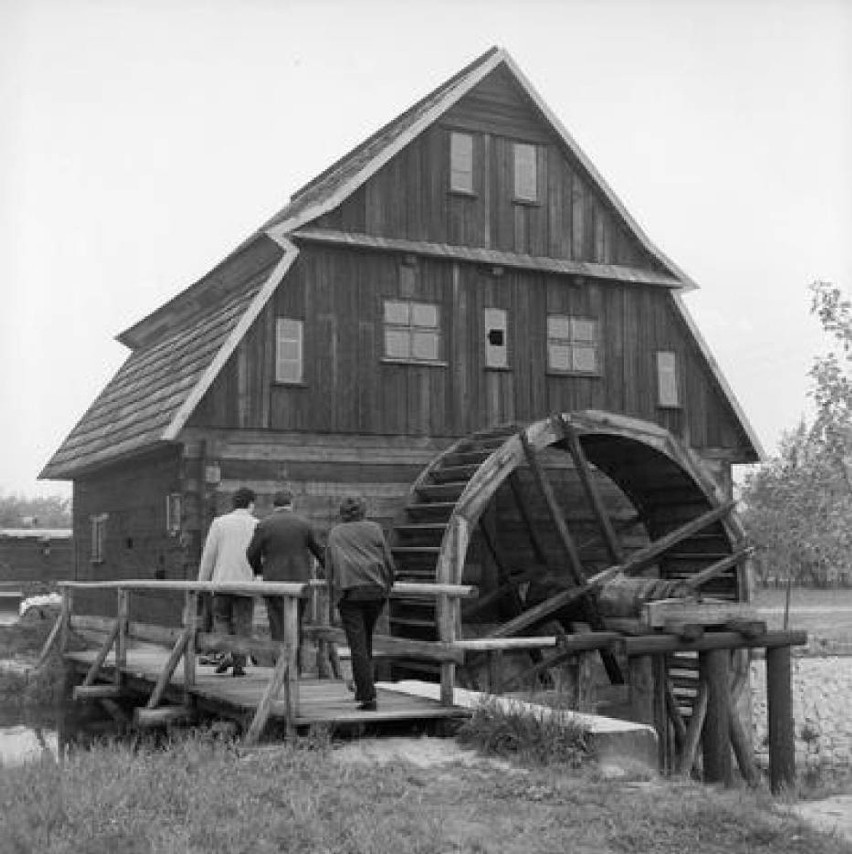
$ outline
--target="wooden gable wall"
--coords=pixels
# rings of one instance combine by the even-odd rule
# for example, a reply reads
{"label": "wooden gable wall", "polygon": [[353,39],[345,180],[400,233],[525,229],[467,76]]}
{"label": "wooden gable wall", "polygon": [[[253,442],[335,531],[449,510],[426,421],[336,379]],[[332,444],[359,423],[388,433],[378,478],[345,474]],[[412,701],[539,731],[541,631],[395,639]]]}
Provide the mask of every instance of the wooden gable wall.
{"label": "wooden gable wall", "polygon": [[[503,66],[497,69],[382,168],[338,208],[317,220],[314,226],[380,236],[478,247],[579,261],[622,265],[662,272],[663,268],[628,230],[615,210],[603,197],[577,160],[570,154]],[[513,142],[528,142],[538,145],[539,202],[534,204],[513,202]],[[474,134],[474,193],[470,195],[449,192],[450,133],[453,129]]]}
{"label": "wooden gable wall", "polygon": [[[558,410],[603,409],[659,423],[694,447],[726,449],[736,458],[749,446],[736,418],[664,288],[625,283],[585,281],[581,285],[572,277],[505,269],[498,277],[488,267],[423,257],[416,263],[413,290],[399,254],[318,246],[305,243],[298,260],[193,415],[189,426],[326,433],[458,436],[502,421],[534,421]],[[439,305],[443,337],[441,365],[391,363],[383,359],[383,299],[410,298]],[[569,376],[547,372],[546,321],[548,312],[597,317],[601,325],[601,370],[599,376]],[[275,317],[299,318],[305,322],[304,383],[298,386],[279,385],[273,379]],[[508,312],[509,371],[484,367],[484,308],[501,307]],[[660,349],[677,353],[682,407],[677,410],[657,407],[656,351]]]}

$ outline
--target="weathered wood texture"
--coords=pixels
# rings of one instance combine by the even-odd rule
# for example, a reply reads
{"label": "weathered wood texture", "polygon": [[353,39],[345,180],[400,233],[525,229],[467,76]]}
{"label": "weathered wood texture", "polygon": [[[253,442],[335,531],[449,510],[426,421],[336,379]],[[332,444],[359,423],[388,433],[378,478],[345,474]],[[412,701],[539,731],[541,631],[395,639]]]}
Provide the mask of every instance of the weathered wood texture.
{"label": "weathered wood texture", "polygon": [[[393,254],[305,244],[286,281],[250,330],[193,415],[190,424],[198,428],[228,428],[378,435],[460,436],[503,421],[532,421],[550,412],[601,409],[656,422],[698,449],[721,449],[732,459],[748,455],[749,443],[735,415],[663,288],[611,283],[577,283],[565,277],[510,269],[495,277],[486,267],[437,259],[420,259],[411,278],[401,258]],[[395,363],[384,359],[383,299],[409,298],[438,305],[442,335],[440,361],[434,364]],[[558,374],[547,370],[547,313],[560,313],[596,318],[600,324],[600,373],[593,375]],[[304,380],[299,386],[275,384],[270,376],[274,317],[294,317],[305,321]],[[508,312],[508,370],[492,371],[485,366],[483,319],[485,307],[501,308]],[[656,351],[669,350],[677,354],[683,407],[665,410],[657,405]]]}
{"label": "weathered wood texture", "polygon": [[[491,248],[534,255],[639,267],[657,272],[663,268],[634,237],[578,161],[544,121],[504,67],[497,69],[391,160],[373,178],[335,210],[316,220],[319,227],[406,239]],[[449,167],[450,134],[453,130],[468,133],[473,137],[473,193],[450,192]],[[537,146],[538,202],[518,203],[514,197],[513,146],[515,142],[531,143]]]}

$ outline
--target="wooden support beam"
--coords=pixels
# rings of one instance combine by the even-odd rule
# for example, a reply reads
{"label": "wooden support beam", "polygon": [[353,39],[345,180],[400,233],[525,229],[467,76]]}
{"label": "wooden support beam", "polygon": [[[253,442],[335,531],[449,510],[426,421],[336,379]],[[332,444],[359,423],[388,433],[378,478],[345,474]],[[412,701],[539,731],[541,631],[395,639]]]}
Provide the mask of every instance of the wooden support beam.
{"label": "wooden support beam", "polygon": [[729,651],[724,649],[706,650],[700,654],[700,677],[707,686],[708,701],[702,736],[702,746],[704,777],[705,782],[714,783],[722,782],[728,787],[733,783],[730,736],[730,679],[728,663]]}
{"label": "wooden support beam", "polygon": [[160,674],[153,690],[146,705],[145,709],[154,709],[160,704],[174,672],[182,656],[184,656],[194,631],[192,627],[186,627],[171,651]]}
{"label": "wooden support beam", "polygon": [[[386,635],[374,635],[372,644],[374,652],[379,652],[389,657],[421,659],[435,661],[451,661],[457,664],[464,664],[465,654],[458,641],[452,646],[438,641],[425,641]],[[304,630],[305,637],[317,640],[322,640],[331,644],[347,645],[348,642],[343,628],[328,626],[306,626]]]}
{"label": "wooden support beam", "polygon": [[769,756],[770,786],[771,791],[776,794],[793,787],[795,783],[795,749],[791,681],[791,658],[789,645],[766,650],[766,668]]}
{"label": "wooden support beam", "polygon": [[[278,659],[269,682],[260,701],[244,740],[247,745],[257,744],[265,728],[274,703],[288,678],[292,655],[286,645],[282,645],[279,652]],[[289,690],[285,696],[285,708],[288,719],[292,711],[289,701]],[[295,718],[295,713],[291,719]]]}
{"label": "wooden support beam", "polygon": [[[194,704],[193,691],[196,685],[196,664],[198,625],[199,593],[189,589],[185,594],[183,620],[186,639],[183,645],[184,705],[191,708]],[[179,656],[177,652],[179,644],[176,644],[174,653]],[[175,666],[179,659],[175,658]]]}
{"label": "wooden support beam", "polygon": [[508,478],[508,483],[528,536],[537,562],[551,570],[546,551],[539,537],[526,506],[523,493],[523,489],[516,471],[512,471]]}
{"label": "wooden support beam", "polygon": [[44,644],[41,650],[35,666],[36,670],[43,666],[47,660],[53,648],[59,641],[61,635],[63,624],[63,615],[58,615]]}
{"label": "wooden support beam", "polygon": [[666,678],[665,689],[665,699],[667,712],[674,731],[676,752],[682,752],[686,742],[686,724],[685,724],[672,689],[671,683]]}
{"label": "wooden support beam", "polygon": [[698,693],[693,704],[692,713],[685,735],[684,745],[676,764],[677,774],[686,775],[690,774],[695,763],[696,755],[702,732],[707,708],[708,696],[707,683],[701,682],[698,689]]}
{"label": "wooden support beam", "polygon": [[287,664],[283,679],[284,699],[286,711],[285,724],[288,736],[295,734],[295,720],[298,714],[300,698],[299,693],[299,665],[298,661],[300,641],[299,636],[298,599],[291,596],[285,596],[283,601],[284,607],[284,644],[279,658],[286,658]]}
{"label": "wooden support beam", "polygon": [[807,644],[807,633],[803,631],[772,630],[753,638],[747,637],[737,632],[714,631],[706,633],[696,641],[686,641],[672,635],[645,635],[634,637],[624,637],[623,642],[627,656],[690,651],[703,651],[715,649],[760,648],[772,649],[778,647],[802,645]]}
{"label": "wooden support beam", "polygon": [[611,560],[616,563],[623,562],[624,554],[620,543],[596,485],[594,476],[575,430],[566,420],[561,413],[558,418],[561,431],[584,490],[591,504]]}
{"label": "wooden support beam", "polygon": [[[460,609],[459,600],[442,596],[438,598],[436,607],[438,634],[440,641],[451,646],[459,635],[458,628],[460,621]],[[454,705],[454,690],[456,670],[456,663],[447,661],[441,663],[440,701],[443,706]]]}
{"label": "wooden support beam", "polygon": [[193,718],[194,710],[187,706],[165,706],[157,708],[138,708],[134,710],[134,724],[141,728],[150,728],[189,721]]}
{"label": "wooden support beam", "polygon": [[86,687],[94,684],[101,668],[116,640],[119,633],[119,622],[115,619],[111,630],[99,649],[87,673],[82,685]]}
{"label": "wooden support beam", "polygon": [[731,555],[716,562],[683,581],[684,586],[691,589],[696,589],[709,581],[714,579],[732,567],[737,565],[749,557],[756,550],[752,547],[741,547],[734,551]]}
{"label": "wooden support beam", "polygon": [[74,687],[72,696],[74,700],[97,700],[105,698],[119,698],[122,694],[121,688],[114,684],[99,684],[86,686],[82,685]]}
{"label": "wooden support beam", "polygon": [[117,634],[115,642],[115,658],[114,681],[117,687],[121,687],[124,677],[123,671],[126,667],[127,661],[128,638],[127,633],[129,620],[130,602],[130,593],[128,589],[119,588],[117,592],[117,614],[116,618]]}
{"label": "wooden support beam", "polygon": [[[538,488],[544,498],[550,518],[554,525],[568,560],[568,567],[572,580],[580,591],[585,585],[586,579],[578,551],[560,510],[551,486],[535,452],[525,434],[521,432],[519,437],[527,460]],[[601,632],[604,628],[604,623],[596,602],[589,591],[581,593],[581,601],[587,619],[593,630]],[[624,678],[617,660],[609,651],[602,651],[601,655],[608,675],[612,684],[623,684]]]}

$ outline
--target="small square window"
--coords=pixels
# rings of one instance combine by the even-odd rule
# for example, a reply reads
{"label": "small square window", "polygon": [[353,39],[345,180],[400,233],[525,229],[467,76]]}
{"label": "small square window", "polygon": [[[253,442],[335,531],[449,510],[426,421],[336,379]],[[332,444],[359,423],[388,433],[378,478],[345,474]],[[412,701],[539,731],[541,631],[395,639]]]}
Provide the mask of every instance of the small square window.
{"label": "small square window", "polygon": [[182,494],[178,492],[171,493],[166,496],[166,527],[167,533],[171,536],[175,536],[180,533],[182,520]]}
{"label": "small square window", "polygon": [[473,135],[466,133],[450,132],[450,190],[456,192],[473,193],[474,189],[473,180]]}
{"label": "small square window", "polygon": [[658,351],[656,355],[657,365],[658,405],[665,407],[676,408],[680,406],[679,402],[677,368],[676,354],[671,351]]}
{"label": "small square window", "polygon": [[484,312],[485,350],[485,365],[489,368],[508,368],[507,337],[507,311],[497,308],[486,308]]}
{"label": "small square window", "polygon": [[435,362],[440,359],[441,337],[439,310],[437,305],[410,301],[386,300],[383,307],[385,354],[386,358],[425,362]]}
{"label": "small square window", "polygon": [[282,383],[301,383],[303,378],[303,321],[279,317],[277,321],[276,332],[276,350],[275,381]]}
{"label": "small square window", "polygon": [[524,143],[514,143],[514,196],[516,200],[530,202],[538,202],[537,149],[535,145]]}
{"label": "small square window", "polygon": [[91,548],[90,559],[92,563],[103,563],[105,560],[105,551],[108,514],[98,514],[90,516],[91,526]]}
{"label": "small square window", "polygon": [[586,374],[595,374],[599,372],[599,323],[596,319],[566,315],[549,315],[547,319],[548,361],[548,369],[559,372]]}

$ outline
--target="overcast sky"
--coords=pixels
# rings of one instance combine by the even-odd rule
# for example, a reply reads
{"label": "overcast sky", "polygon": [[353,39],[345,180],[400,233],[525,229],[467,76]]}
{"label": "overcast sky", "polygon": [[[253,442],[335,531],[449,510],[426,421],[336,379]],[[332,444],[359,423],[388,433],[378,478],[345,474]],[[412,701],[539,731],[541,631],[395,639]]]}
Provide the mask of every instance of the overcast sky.
{"label": "overcast sky", "polygon": [[0,491],[68,495],[68,484],[36,481],[37,474],[127,355],[113,337],[200,277],[286,201],[300,185],[494,43],[506,48],[652,240],[702,287],[685,300],[766,451],[775,452],[780,434],[807,412],[807,369],[824,340],[809,312],[807,284],[822,277],[852,292],[852,2],[848,0],[553,0],[386,2],[358,0],[0,0]]}

